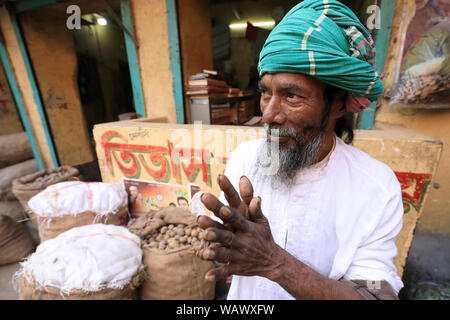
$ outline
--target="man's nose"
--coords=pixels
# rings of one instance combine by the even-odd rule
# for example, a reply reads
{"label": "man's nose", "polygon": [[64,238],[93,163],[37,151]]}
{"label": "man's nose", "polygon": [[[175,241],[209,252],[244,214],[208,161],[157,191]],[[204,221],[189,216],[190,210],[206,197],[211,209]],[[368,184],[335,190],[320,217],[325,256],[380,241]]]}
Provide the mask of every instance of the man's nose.
{"label": "man's nose", "polygon": [[271,124],[274,123],[278,124],[282,124],[284,123],[286,119],[286,115],[283,110],[281,104],[281,99],[278,97],[274,96],[273,95],[267,105],[263,108],[262,113],[262,119],[263,123]]}

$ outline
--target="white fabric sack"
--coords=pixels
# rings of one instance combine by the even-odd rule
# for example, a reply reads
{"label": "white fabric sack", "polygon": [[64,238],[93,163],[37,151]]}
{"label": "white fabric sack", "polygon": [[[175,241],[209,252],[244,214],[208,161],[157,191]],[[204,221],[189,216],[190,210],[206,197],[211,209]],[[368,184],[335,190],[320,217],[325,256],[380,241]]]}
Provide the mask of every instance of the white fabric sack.
{"label": "white fabric sack", "polygon": [[121,183],[84,182],[76,181],[69,181],[51,185],[30,199],[28,205],[33,212],[38,216],[45,217],[54,217],[72,214],[73,215],[88,211],[94,212],[98,215],[106,215],[110,213],[117,213],[120,207],[126,206],[128,199],[126,191]]}
{"label": "white fabric sack", "polygon": [[16,283],[23,275],[29,283],[35,283],[39,286],[49,286],[58,288],[63,294],[69,294],[71,290],[81,290],[85,292],[96,292],[107,288],[114,289],[121,289],[126,286],[143,266],[141,244],[140,238],[128,231],[127,227],[101,224],[95,224],[74,228],[65,232],[54,238],[41,243],[37,248],[35,253],[31,255],[21,264],[22,268],[14,275]]}

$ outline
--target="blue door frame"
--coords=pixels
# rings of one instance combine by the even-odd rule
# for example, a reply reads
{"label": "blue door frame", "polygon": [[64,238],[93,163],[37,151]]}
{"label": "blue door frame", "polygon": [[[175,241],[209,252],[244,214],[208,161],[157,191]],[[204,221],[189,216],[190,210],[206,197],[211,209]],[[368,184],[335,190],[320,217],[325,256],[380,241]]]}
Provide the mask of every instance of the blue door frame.
{"label": "blue door frame", "polygon": [[173,89],[174,101],[176,113],[176,120],[178,124],[184,124],[185,122],[183,91],[183,83],[180,48],[179,35],[179,30],[177,8],[176,0],[166,0],[168,27],[169,36],[170,54],[170,68],[172,73],[173,81],[172,85]]}
{"label": "blue door frame", "polygon": [[[394,18],[397,0],[382,0],[381,3],[380,10],[381,20],[379,29],[375,40],[376,44],[376,68],[380,76],[383,72],[388,48],[390,40],[393,21]],[[370,104],[370,106],[361,113],[358,124],[358,129],[367,130],[372,130],[375,118],[376,108],[379,101],[375,101]]]}

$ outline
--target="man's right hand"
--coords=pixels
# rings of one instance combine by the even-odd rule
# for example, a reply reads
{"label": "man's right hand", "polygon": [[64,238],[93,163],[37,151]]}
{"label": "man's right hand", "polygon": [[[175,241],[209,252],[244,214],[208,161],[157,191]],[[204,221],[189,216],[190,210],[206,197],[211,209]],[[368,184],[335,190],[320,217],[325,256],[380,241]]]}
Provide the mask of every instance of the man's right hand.
{"label": "man's right hand", "polygon": [[[225,175],[218,175],[217,180],[218,184],[220,188],[223,192],[229,206],[241,214],[247,219],[249,219],[248,207],[250,203],[253,198],[253,187],[250,181],[247,177],[243,176],[240,178],[239,185],[239,195],[229,180]],[[219,210],[223,205],[216,197],[210,194],[204,194],[201,199],[204,204],[206,208],[211,208]]]}

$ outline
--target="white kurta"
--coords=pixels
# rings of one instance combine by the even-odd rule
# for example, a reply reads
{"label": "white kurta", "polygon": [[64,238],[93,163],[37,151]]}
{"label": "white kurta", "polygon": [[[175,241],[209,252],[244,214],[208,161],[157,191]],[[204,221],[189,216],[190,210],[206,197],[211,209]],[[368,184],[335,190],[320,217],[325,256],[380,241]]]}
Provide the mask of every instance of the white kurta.
{"label": "white kurta", "polygon": [[[295,257],[319,273],[332,279],[338,280],[343,277],[348,280],[387,280],[397,293],[404,286],[397,273],[393,260],[397,254],[395,239],[402,227],[403,209],[400,185],[393,171],[386,165],[372,158],[365,153],[345,143],[337,137],[334,150],[320,163],[298,174],[295,185],[288,189],[274,189],[257,171],[257,150],[264,140],[255,140],[244,142],[237,147],[228,161],[225,173],[237,191],[240,177],[246,175],[254,186],[254,196],[262,197],[262,211],[268,219],[275,242]],[[261,277],[233,276],[228,299],[254,299],[265,300],[294,299],[291,295],[276,283]],[[223,203],[227,204],[222,192],[220,199]]]}

